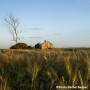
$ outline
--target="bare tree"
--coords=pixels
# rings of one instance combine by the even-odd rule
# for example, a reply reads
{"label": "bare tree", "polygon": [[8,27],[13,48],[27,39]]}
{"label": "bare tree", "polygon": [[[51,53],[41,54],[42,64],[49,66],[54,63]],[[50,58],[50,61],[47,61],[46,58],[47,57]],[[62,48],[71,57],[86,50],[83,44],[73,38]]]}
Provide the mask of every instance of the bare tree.
{"label": "bare tree", "polygon": [[4,19],[4,20],[8,26],[8,28],[13,37],[13,41],[17,42],[16,43],[20,40],[19,35],[20,32],[19,32],[17,28],[18,28],[19,24],[19,22],[17,18],[15,18],[11,13],[8,17],[8,14]]}

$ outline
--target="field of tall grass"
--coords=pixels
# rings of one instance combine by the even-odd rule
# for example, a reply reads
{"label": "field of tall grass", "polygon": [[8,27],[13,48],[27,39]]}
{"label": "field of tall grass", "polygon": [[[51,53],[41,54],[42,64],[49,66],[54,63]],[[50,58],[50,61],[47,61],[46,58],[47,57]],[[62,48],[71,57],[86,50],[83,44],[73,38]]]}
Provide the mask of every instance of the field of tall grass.
{"label": "field of tall grass", "polygon": [[[79,90],[90,90],[90,50],[70,50],[72,51],[66,50],[67,51],[63,50],[0,50],[0,90],[72,90],[69,88],[65,89],[61,88],[56,88],[59,86],[70,86],[75,87],[73,86],[87,87],[87,89],[85,89],[83,88]],[[75,90],[77,90],[76,88]]]}

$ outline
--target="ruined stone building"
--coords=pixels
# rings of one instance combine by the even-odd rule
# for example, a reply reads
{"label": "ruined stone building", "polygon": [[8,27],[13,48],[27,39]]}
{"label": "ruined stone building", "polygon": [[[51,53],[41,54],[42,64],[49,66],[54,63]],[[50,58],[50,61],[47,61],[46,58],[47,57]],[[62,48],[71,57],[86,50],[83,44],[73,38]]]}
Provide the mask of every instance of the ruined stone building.
{"label": "ruined stone building", "polygon": [[53,48],[53,44],[48,41],[45,40],[44,43],[39,43],[35,45],[35,48],[42,49],[52,49]]}
{"label": "ruined stone building", "polygon": [[48,41],[45,40],[44,43],[41,44],[41,49],[49,49],[53,48],[53,44]]}

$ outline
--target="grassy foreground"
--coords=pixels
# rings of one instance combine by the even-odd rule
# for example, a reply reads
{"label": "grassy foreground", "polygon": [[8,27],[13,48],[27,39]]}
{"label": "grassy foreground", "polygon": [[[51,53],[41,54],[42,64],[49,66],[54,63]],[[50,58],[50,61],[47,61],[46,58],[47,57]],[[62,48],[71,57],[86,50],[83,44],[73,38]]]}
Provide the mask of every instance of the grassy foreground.
{"label": "grassy foreground", "polygon": [[90,90],[90,50],[75,50],[70,51],[52,50],[15,50],[0,50],[0,90],[70,90],[70,88],[64,89],[59,88],[57,89],[58,86],[76,86],[87,87],[87,89],[82,88],[82,89],[79,90]]}

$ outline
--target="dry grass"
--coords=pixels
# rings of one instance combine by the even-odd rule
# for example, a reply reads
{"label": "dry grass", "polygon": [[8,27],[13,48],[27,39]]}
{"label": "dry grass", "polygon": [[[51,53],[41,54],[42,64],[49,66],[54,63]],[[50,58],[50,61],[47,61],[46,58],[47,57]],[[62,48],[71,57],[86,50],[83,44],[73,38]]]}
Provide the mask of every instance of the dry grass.
{"label": "dry grass", "polygon": [[[56,90],[56,86],[85,86],[89,89],[88,90],[90,89],[90,50],[77,50],[73,51],[57,50],[20,50],[0,50],[0,90]],[[84,90],[83,88],[82,90]]]}

